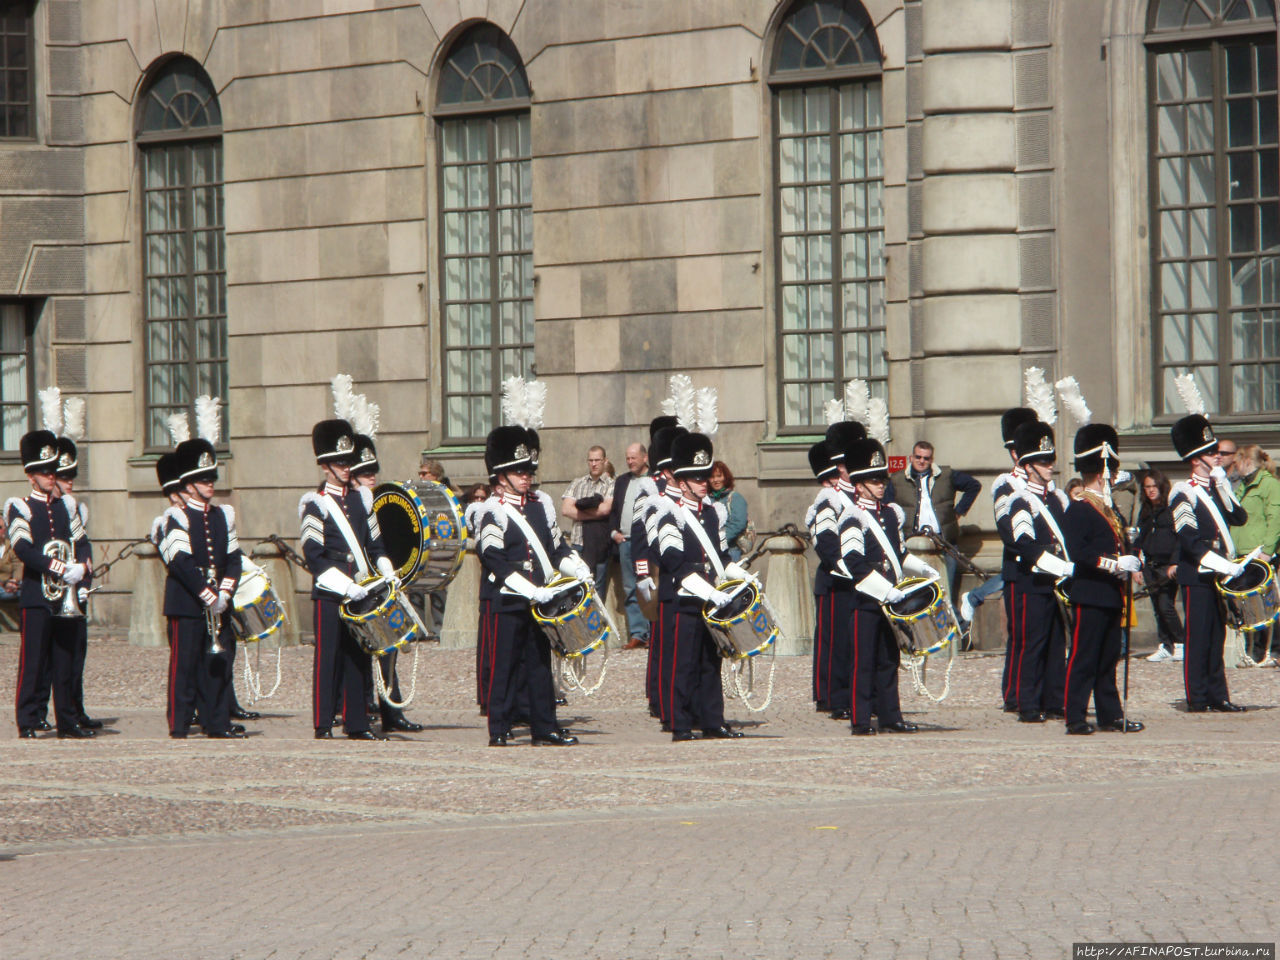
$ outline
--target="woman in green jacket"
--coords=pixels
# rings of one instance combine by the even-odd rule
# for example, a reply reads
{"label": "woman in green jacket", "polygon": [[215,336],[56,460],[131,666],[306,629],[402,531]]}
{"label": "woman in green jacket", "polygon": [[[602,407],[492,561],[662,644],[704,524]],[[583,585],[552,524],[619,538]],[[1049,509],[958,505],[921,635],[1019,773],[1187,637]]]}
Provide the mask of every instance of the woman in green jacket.
{"label": "woman in green jacket", "polygon": [[[1231,532],[1238,556],[1242,556],[1260,546],[1262,559],[1270,562],[1280,547],[1280,482],[1274,474],[1275,465],[1267,453],[1254,443],[1239,447],[1235,465],[1241,478],[1234,493],[1247,513],[1248,519],[1244,525],[1232,528]],[[1259,660],[1267,653],[1270,630],[1257,630],[1253,637],[1253,650],[1249,651],[1254,660]]]}

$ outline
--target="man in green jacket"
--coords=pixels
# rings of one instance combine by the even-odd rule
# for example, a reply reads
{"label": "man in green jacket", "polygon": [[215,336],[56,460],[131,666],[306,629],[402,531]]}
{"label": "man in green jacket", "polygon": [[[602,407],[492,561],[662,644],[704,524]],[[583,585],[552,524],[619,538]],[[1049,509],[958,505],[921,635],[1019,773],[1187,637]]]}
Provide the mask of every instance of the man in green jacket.
{"label": "man in green jacket", "polygon": [[[1239,554],[1244,555],[1260,547],[1262,560],[1270,561],[1280,547],[1280,482],[1272,472],[1273,465],[1268,455],[1257,445],[1248,444],[1236,450],[1233,473],[1239,478],[1234,493],[1249,516],[1246,523],[1231,530],[1232,538]],[[1252,650],[1247,651],[1255,661],[1262,662],[1269,652],[1270,630],[1256,630],[1252,637]],[[1234,447],[1228,440],[1227,445]]]}

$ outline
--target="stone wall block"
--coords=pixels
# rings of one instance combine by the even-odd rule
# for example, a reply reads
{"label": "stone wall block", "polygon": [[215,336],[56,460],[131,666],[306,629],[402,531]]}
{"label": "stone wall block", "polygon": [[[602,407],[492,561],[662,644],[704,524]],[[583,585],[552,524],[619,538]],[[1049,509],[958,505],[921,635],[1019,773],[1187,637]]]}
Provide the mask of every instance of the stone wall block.
{"label": "stone wall block", "polygon": [[1009,175],[958,175],[930,177],[923,182],[923,225],[926,233],[934,234],[1013,231],[1017,229],[1019,211],[1016,179]]}
{"label": "stone wall block", "polygon": [[998,53],[957,53],[936,55],[925,60],[923,68],[924,108],[927,114],[1013,109],[1013,61],[1011,55]]}
{"label": "stone wall block", "polygon": [[1013,115],[984,114],[929,117],[923,125],[923,165],[925,174],[977,171],[1012,171],[1016,165],[1016,127]]}
{"label": "stone wall block", "polygon": [[923,47],[926,54],[953,51],[994,49],[1009,49],[1013,39],[1012,0],[930,0],[925,6],[923,21]]}
{"label": "stone wall block", "polygon": [[1008,351],[1017,347],[1021,333],[1020,302],[1017,294],[990,294],[973,296],[930,297],[923,302],[923,345],[926,353],[935,354]]}
{"label": "stone wall block", "polygon": [[[924,378],[924,400],[926,413],[952,414],[960,410],[1001,410],[1021,403],[1022,377],[1021,358],[1015,354],[1001,356],[957,356],[927,357],[922,361]],[[958,435],[969,437],[976,435],[970,426]]]}
{"label": "stone wall block", "polygon": [[1015,291],[1019,289],[1019,253],[1017,236],[1010,234],[999,236],[963,236],[926,238],[923,242],[924,256],[923,281],[925,294]]}

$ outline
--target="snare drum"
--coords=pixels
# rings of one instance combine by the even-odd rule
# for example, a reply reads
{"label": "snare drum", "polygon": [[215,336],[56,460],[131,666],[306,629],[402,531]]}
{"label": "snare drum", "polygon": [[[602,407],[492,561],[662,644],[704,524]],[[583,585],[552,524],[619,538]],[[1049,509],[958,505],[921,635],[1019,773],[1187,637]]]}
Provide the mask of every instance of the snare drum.
{"label": "snare drum", "polygon": [[895,603],[884,605],[885,614],[894,626],[901,653],[920,659],[941,652],[960,639],[960,630],[953,611],[938,582],[919,578],[906,578],[897,585],[897,589],[907,592],[907,596]]}
{"label": "snare drum", "polygon": [[582,657],[605,645],[612,633],[609,623],[591,582],[567,577],[558,577],[546,585],[548,589],[556,590],[565,585],[572,583],[548,602],[531,606],[533,617],[548,637],[553,647],[560,656],[567,658]]}
{"label": "snare drum", "polygon": [[366,652],[378,657],[404,647],[409,643],[425,640],[426,634],[407,598],[394,581],[380,576],[361,583],[369,592],[362,600],[346,600],[340,606],[340,615],[357,641]]}
{"label": "snare drum", "polygon": [[242,557],[242,573],[233,598],[230,622],[235,635],[242,643],[255,642],[265,639],[278,631],[284,623],[284,610],[264,570]]}
{"label": "snare drum", "polygon": [[373,507],[388,555],[402,584],[419,583],[428,593],[441,589],[455,577],[461,565],[467,533],[467,528],[460,502],[449,488],[435,481],[418,480],[408,483],[386,482],[374,489]]}
{"label": "snare drum", "polygon": [[1280,616],[1280,588],[1277,584],[1273,569],[1265,561],[1255,558],[1248,563],[1240,575],[1229,580],[1218,579],[1217,587],[1224,600],[1227,624],[1238,631],[1253,631],[1267,627]]}
{"label": "snare drum", "polygon": [[743,659],[755,656],[769,649],[776,643],[779,631],[764,603],[759,587],[753,581],[727,580],[718,585],[716,589],[731,594],[730,601],[718,608],[704,606],[703,617],[723,657],[727,659]]}

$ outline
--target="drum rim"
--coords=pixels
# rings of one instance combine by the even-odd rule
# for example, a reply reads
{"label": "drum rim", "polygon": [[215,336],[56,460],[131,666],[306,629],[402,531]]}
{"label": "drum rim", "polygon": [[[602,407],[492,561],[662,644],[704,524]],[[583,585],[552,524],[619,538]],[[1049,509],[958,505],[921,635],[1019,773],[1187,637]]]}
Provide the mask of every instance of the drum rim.
{"label": "drum rim", "polygon": [[[917,583],[925,583],[934,593],[933,598],[929,604],[915,613],[905,615],[894,612],[890,604],[884,604],[884,611],[887,618],[900,623],[913,623],[927,616],[938,604],[943,603],[945,599],[942,591],[936,582],[924,577],[905,578],[898,586],[901,590],[901,584],[912,586]],[[923,587],[918,590],[927,589]]]}
{"label": "drum rim", "polygon": [[567,582],[574,582],[583,585],[584,589],[582,600],[562,616],[552,618],[541,615],[537,604],[531,604],[530,608],[535,622],[553,624],[567,622],[581,614],[593,592],[589,581],[581,581],[576,578],[561,575],[546,584],[546,588],[551,589]]}
{"label": "drum rim", "polygon": [[383,481],[373,488],[371,510],[376,518],[377,512],[377,503],[380,496],[395,492],[404,494],[416,510],[420,528],[419,539],[421,544],[417,551],[417,557],[401,577],[402,582],[409,583],[415,582],[422,570],[428,551],[426,547],[430,525],[425,505],[415,490],[406,484],[396,481]]}
{"label": "drum rim", "polygon": [[1244,599],[1258,595],[1266,589],[1268,585],[1275,581],[1275,574],[1270,565],[1260,558],[1254,557],[1246,566],[1250,568],[1257,566],[1266,569],[1267,575],[1261,582],[1254,586],[1242,591],[1233,590],[1220,580],[1216,582],[1220,592],[1225,596]]}
{"label": "drum rim", "polygon": [[731,624],[745,618],[748,612],[762,605],[760,589],[752,581],[741,579],[729,579],[718,585],[717,590],[726,587],[734,587],[745,583],[754,594],[752,602],[732,619],[723,619],[715,617],[714,614],[707,614],[704,607],[703,615],[704,620],[710,624],[714,624],[722,626]]}
{"label": "drum rim", "polygon": [[459,532],[459,541],[465,541],[470,533],[466,518],[466,512],[459,497],[446,485],[437,481],[418,479],[405,482],[404,486],[413,491],[413,484],[429,484],[440,489],[454,508]]}
{"label": "drum rim", "polygon": [[389,587],[387,596],[381,603],[364,614],[354,614],[349,611],[346,601],[339,605],[339,613],[340,617],[351,622],[358,623],[367,622],[396,601],[399,591],[395,583],[387,578],[380,576],[373,576],[361,581],[359,585],[368,589],[372,592],[372,588],[385,584]]}

